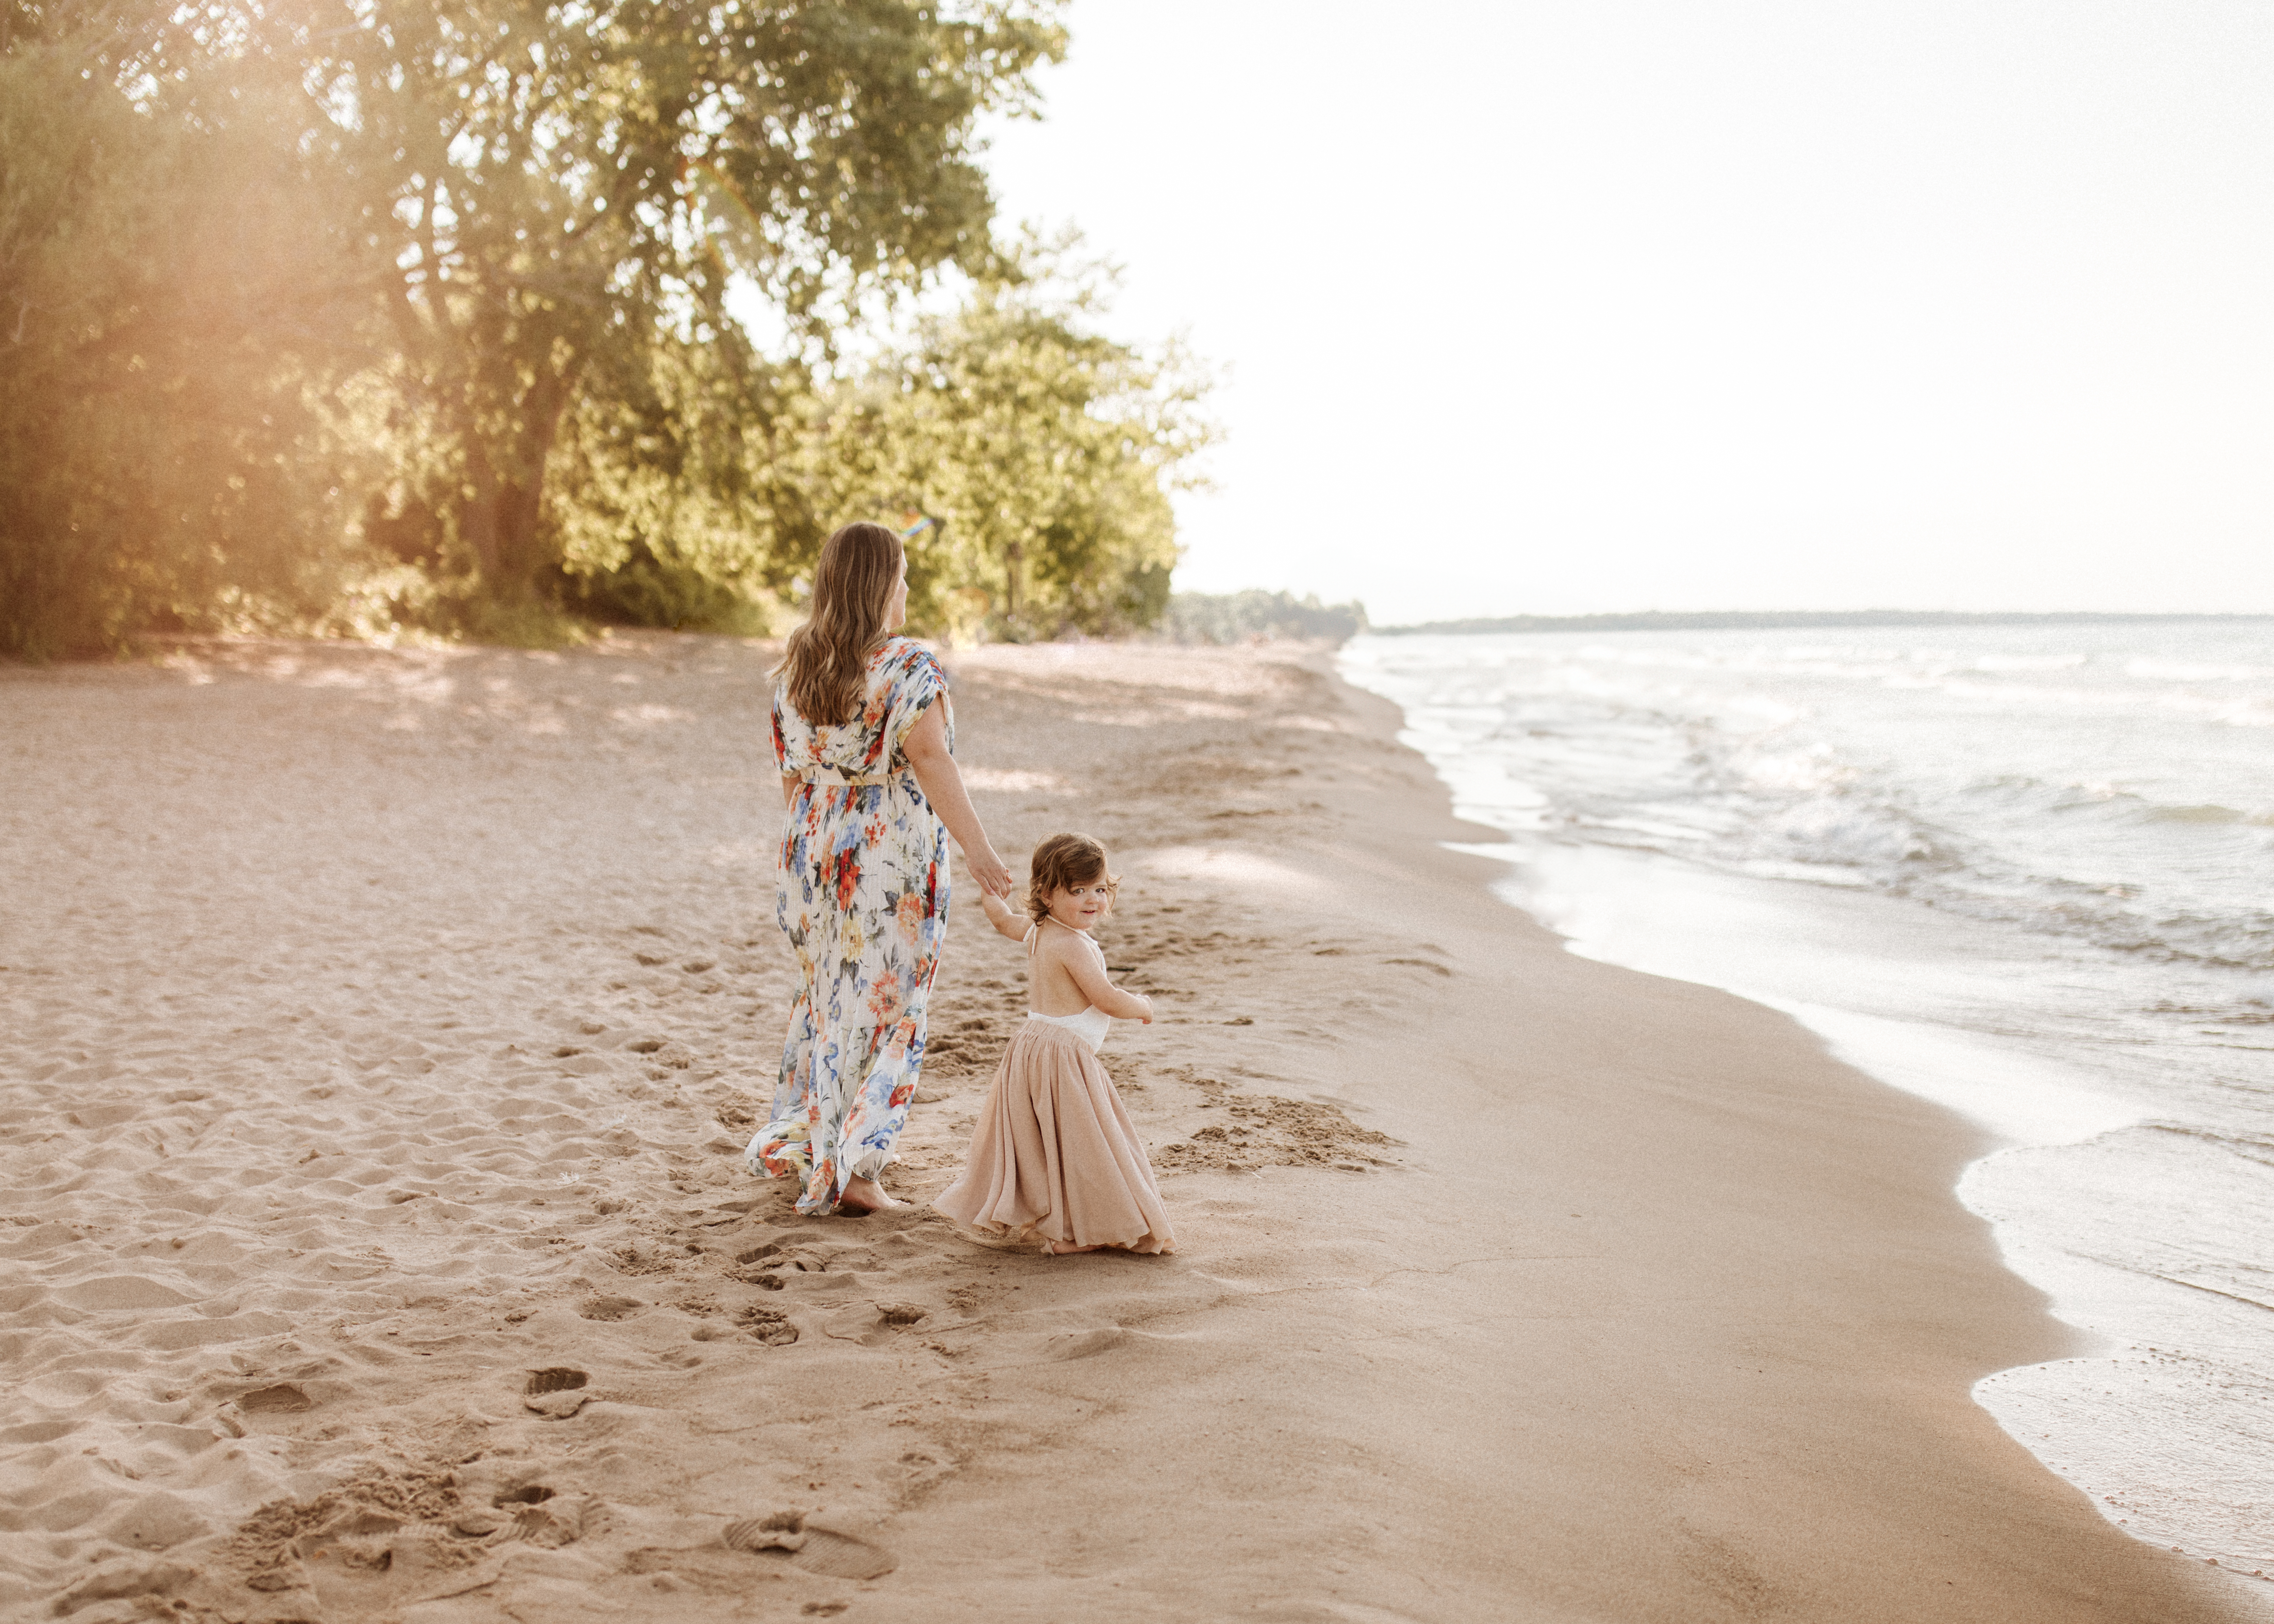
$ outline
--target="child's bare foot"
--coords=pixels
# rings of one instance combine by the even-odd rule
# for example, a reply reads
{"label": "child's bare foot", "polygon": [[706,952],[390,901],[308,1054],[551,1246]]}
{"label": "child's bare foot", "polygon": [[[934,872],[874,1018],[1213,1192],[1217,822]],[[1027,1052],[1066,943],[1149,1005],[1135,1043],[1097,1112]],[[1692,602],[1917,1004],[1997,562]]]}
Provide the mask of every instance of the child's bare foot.
{"label": "child's bare foot", "polygon": [[859,1215],[904,1205],[889,1196],[876,1180],[863,1177],[855,1176],[848,1181],[840,1197],[839,1208]]}

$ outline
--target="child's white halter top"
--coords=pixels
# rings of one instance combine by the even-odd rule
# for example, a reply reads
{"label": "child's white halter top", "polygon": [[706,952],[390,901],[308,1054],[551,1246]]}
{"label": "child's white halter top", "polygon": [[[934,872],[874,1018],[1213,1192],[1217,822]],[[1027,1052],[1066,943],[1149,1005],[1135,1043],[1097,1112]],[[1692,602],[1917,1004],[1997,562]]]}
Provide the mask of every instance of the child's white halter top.
{"label": "child's white halter top", "polygon": [[1092,1005],[1079,1014],[1056,1017],[1029,1011],[1028,1019],[1065,1028],[1075,1034],[1095,1052],[1099,1050],[1110,1032],[1112,1018]]}
{"label": "child's white halter top", "polygon": [[[1028,1019],[1064,1028],[1074,1034],[1095,1053],[1100,1050],[1111,1029],[1112,1018],[1092,1004],[1076,1015],[1050,1016],[1029,1010]],[[1039,921],[1031,927],[1025,939],[1030,959],[1041,935],[1041,927]],[[1093,941],[1091,949],[1097,951]]]}

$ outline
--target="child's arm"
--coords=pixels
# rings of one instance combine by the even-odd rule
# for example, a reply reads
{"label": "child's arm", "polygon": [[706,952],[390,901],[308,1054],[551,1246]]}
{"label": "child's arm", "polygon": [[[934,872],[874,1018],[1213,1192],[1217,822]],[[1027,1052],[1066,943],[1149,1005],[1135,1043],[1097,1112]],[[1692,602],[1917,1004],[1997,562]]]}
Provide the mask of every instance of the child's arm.
{"label": "child's arm", "polygon": [[1112,987],[1098,953],[1068,946],[1060,948],[1058,960],[1092,1005],[1117,1019],[1137,1020],[1149,1025],[1155,1015],[1150,999]]}
{"label": "child's arm", "polygon": [[1012,940],[1023,942],[1034,922],[1025,915],[1013,910],[1006,900],[990,892],[983,891],[981,900],[990,923],[1003,936]]}

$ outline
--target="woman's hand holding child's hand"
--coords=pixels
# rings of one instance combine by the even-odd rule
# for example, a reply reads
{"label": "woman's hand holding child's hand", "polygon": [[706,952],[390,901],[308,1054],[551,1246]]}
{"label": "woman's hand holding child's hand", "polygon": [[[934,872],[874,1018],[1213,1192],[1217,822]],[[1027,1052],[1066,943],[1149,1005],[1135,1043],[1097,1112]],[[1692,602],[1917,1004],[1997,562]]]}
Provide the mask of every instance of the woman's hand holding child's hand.
{"label": "woman's hand holding child's hand", "polygon": [[990,846],[983,844],[977,852],[966,851],[966,863],[985,896],[1007,898],[1013,890],[1013,877],[1010,868]]}

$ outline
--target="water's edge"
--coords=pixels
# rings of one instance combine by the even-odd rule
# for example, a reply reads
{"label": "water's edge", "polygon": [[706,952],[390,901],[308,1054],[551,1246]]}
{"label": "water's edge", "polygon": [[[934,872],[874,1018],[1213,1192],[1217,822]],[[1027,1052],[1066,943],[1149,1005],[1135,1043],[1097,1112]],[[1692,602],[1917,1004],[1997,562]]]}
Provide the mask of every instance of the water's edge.
{"label": "water's edge", "polygon": [[[1954,1026],[1844,1009],[1818,984],[1802,997],[1768,974],[1748,978],[1741,957],[1724,951],[1732,934],[1786,941],[1814,957],[1819,983],[1841,949],[1860,959],[1873,929],[1901,930],[1901,900],[1834,893],[1801,881],[1737,878],[1660,855],[1612,851],[1509,831],[1490,807],[1471,805],[1425,732],[1410,726],[1398,733],[1449,787],[1457,815],[1506,833],[1507,843],[1460,847],[1511,865],[1495,894],[1560,937],[1570,952],[1636,970],[1713,987],[1787,1014],[1817,1034],[1834,1057],[1890,1086],[1941,1106],[1993,1136],[1998,1147],[1966,1168],[1953,1193],[1988,1224],[2008,1268],[2052,1298],[2052,1315],[2099,1344],[2078,1357],[1998,1372],[1977,1383],[1972,1395],[2007,1432],[2127,1534],[2250,1577],[2274,1575],[2274,1498],[2263,1463],[2274,1458],[2274,1388],[2215,1356],[2263,1336],[2263,1304],[2183,1280],[2153,1277],[2098,1263],[2060,1246],[2060,1192],[2102,1136],[2152,1126],[2140,1108],[2023,1041],[2004,1042]],[[1399,704],[1340,660],[1337,673],[1353,687]],[[2264,1585],[2263,1603],[2274,1616],[2274,1585]]]}

